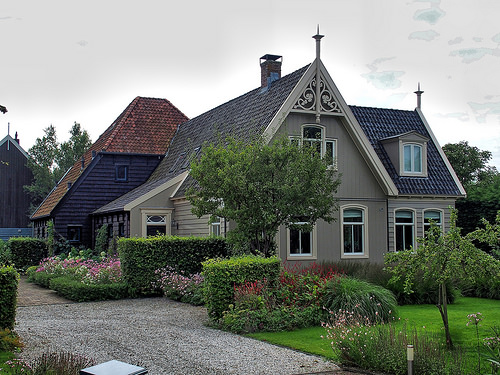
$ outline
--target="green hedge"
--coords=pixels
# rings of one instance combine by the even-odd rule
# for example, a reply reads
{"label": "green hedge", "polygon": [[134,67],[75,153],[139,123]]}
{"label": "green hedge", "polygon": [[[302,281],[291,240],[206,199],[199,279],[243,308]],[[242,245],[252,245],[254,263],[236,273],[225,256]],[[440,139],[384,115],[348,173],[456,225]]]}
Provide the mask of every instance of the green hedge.
{"label": "green hedge", "polygon": [[122,299],[128,297],[128,289],[126,283],[100,284],[89,284],[91,285],[84,284],[80,281],[68,276],[63,276],[50,279],[50,289],[55,290],[57,294],[70,300],[78,302],[96,301],[107,300]]}
{"label": "green hedge", "polygon": [[14,329],[17,301],[17,291],[19,280],[19,275],[12,266],[0,266],[0,330],[5,329]]}
{"label": "green hedge", "polygon": [[42,259],[46,258],[48,253],[47,244],[44,240],[24,237],[18,237],[14,238],[9,238],[8,245],[11,253],[12,261],[17,269],[27,269],[29,266],[38,265]]}
{"label": "green hedge", "polygon": [[46,288],[49,288],[50,284],[50,280],[62,276],[58,274],[52,274],[45,272],[36,272],[37,266],[32,266],[27,269],[26,273],[28,277],[28,281],[36,284]]}
{"label": "green hedge", "polygon": [[184,274],[193,274],[201,272],[201,262],[211,258],[227,256],[229,246],[224,238],[216,237],[201,238],[197,237],[156,236],[147,238],[123,238],[119,240],[118,247],[121,263],[123,278],[128,285],[132,294],[140,294],[145,295],[153,293],[152,284],[156,279],[155,270],[169,266]]}
{"label": "green hedge", "polygon": [[216,321],[222,318],[223,314],[234,301],[234,285],[238,285],[247,282],[252,282],[266,278],[270,287],[277,286],[281,268],[281,262],[277,257],[265,258],[254,256],[244,256],[242,257],[235,257],[228,259],[211,259],[203,262],[204,292],[205,302],[210,318]]}

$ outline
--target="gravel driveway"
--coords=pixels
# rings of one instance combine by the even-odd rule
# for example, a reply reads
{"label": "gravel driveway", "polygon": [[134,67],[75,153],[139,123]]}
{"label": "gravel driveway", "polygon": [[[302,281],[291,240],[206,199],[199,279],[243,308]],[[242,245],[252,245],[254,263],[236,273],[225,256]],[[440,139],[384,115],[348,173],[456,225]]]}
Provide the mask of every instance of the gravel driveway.
{"label": "gravel driveway", "polygon": [[269,374],[278,375],[303,374],[338,370],[337,366],[320,358],[236,335],[211,329],[203,325],[207,318],[206,309],[172,301],[164,298],[149,298],[113,301],[18,307],[16,319],[16,330],[27,346],[21,356],[28,358],[49,351],[67,351],[91,357],[100,363],[114,359],[148,368],[150,375],[179,374],[185,375],[190,374]]}

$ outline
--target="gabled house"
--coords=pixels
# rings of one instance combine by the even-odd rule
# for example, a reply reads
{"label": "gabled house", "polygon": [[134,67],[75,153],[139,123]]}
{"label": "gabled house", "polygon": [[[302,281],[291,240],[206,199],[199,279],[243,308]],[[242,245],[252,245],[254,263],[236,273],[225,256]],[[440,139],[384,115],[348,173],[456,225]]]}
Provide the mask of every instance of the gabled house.
{"label": "gabled house", "polygon": [[319,152],[333,160],[332,168],[337,168],[342,181],[338,191],[339,208],[337,221],[330,224],[319,220],[310,233],[280,228],[276,238],[280,258],[289,261],[321,261],[347,259],[382,262],[384,253],[408,248],[416,243],[416,238],[421,237],[432,219],[445,230],[449,227],[450,206],[465,192],[439,145],[419,107],[412,111],[348,106],[320,59],[320,35],[316,35],[316,57],[313,63],[281,77],[281,56],[267,54],[261,58],[261,86],[180,125],[166,156],[145,184],[93,212],[95,222],[104,221],[115,215],[129,216],[128,229],[131,236],[145,236],[159,232],[169,234],[207,236],[211,234],[224,234],[232,225],[221,220],[209,224],[208,217],[196,218],[191,212],[191,207],[185,196],[186,189],[193,182],[189,175],[189,157],[200,152],[205,142],[214,142],[221,136],[231,135],[237,137],[248,138],[257,133],[265,135],[269,139],[284,134],[299,143],[316,144]]}
{"label": "gabled house", "polygon": [[[33,214],[31,218],[34,224],[35,237],[46,237],[48,221],[52,220],[57,234],[75,245],[93,246],[94,232],[90,214],[96,209],[102,206],[144,183],[163,158],[179,123],[185,122],[188,118],[166,99],[137,97],[128,106],[78,161],[66,173]],[[119,235],[123,236],[127,234],[122,227],[116,228],[117,232],[112,232],[112,220],[106,223],[109,227],[108,236]],[[128,221],[128,216],[120,217],[121,222]]]}
{"label": "gabled house", "polygon": [[22,236],[31,236],[32,230],[29,226],[30,222],[29,217],[30,200],[28,194],[24,191],[23,186],[32,184],[33,175],[27,164],[29,156],[21,146],[16,132],[14,139],[9,135],[5,136],[0,142],[0,235],[0,239],[7,240],[11,237]]}

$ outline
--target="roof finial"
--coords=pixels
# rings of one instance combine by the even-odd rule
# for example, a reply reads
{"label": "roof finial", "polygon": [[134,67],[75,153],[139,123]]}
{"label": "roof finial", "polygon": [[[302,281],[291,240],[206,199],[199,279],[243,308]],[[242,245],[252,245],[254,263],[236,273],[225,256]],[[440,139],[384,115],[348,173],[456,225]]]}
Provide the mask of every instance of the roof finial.
{"label": "roof finial", "polygon": [[316,40],[316,59],[320,60],[320,42],[324,35],[320,35],[319,32],[319,25],[318,23],[317,30],[317,34],[312,37]]}
{"label": "roof finial", "polygon": [[421,91],[420,86],[420,81],[418,84],[418,90],[414,92],[417,96],[417,108],[421,109],[421,94],[425,91]]}

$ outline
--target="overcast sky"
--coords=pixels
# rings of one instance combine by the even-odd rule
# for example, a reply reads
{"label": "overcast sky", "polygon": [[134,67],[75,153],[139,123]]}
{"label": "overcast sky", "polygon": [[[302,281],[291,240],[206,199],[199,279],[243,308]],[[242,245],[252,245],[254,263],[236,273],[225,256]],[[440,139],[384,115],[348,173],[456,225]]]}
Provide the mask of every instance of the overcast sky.
{"label": "overcast sky", "polygon": [[266,53],[283,55],[283,74],[289,73],[313,61],[315,56],[314,36],[318,23],[323,37],[321,58],[348,104],[412,110],[416,105],[415,92],[419,81],[423,91],[422,110],[441,145],[467,140],[469,144],[493,152],[492,164],[500,168],[500,0],[490,0],[214,0],[210,1],[122,0],[77,1],[1,0],[0,7],[0,103],[10,112],[0,115],[0,140],[7,134],[9,122],[11,137],[17,130],[23,149],[28,150],[49,124],[55,125],[60,142],[68,139],[70,128],[76,120],[88,131],[94,141],[136,96],[167,98],[190,118],[259,86],[260,82],[259,58]]}

